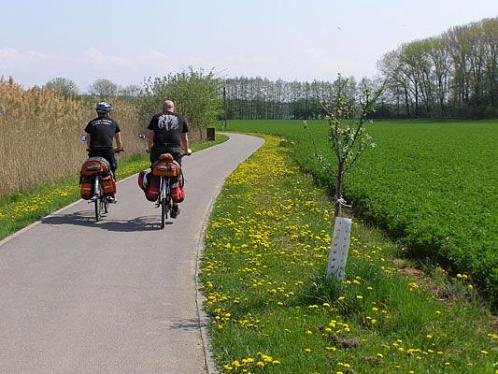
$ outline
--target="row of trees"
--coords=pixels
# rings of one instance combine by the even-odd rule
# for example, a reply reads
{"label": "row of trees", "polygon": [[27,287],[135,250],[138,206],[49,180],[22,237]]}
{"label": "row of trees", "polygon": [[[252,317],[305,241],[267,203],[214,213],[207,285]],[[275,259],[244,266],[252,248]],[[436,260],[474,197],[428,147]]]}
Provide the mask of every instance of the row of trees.
{"label": "row of trees", "polygon": [[227,119],[314,119],[323,117],[326,113],[323,104],[336,97],[339,91],[349,97],[356,97],[367,88],[374,88],[376,83],[364,77],[359,83],[352,77],[346,79],[339,76],[335,81],[331,82],[324,81],[302,82],[297,81],[289,82],[281,80],[273,81],[261,78],[250,78],[242,77],[226,80],[224,84],[226,99]]}
{"label": "row of trees", "polygon": [[325,91],[331,90],[328,82],[317,82],[312,88],[312,84],[305,82],[287,82],[282,80],[272,81],[261,78],[257,78],[237,77],[239,78],[228,79],[224,82],[226,91],[227,115],[227,119],[281,119],[297,117],[302,117],[310,118],[320,111],[320,104],[316,99],[315,90],[318,86]]}
{"label": "row of trees", "polygon": [[[367,88],[374,90],[385,84],[385,90],[379,99],[376,112],[370,115],[378,118],[407,117],[485,117],[498,116],[498,17],[462,26],[453,27],[442,35],[406,44],[384,55],[379,64],[380,76],[373,80],[364,77],[358,82],[352,77],[345,80],[304,82],[241,77],[219,80],[213,74],[191,71],[165,77],[146,80],[142,87],[134,85],[120,87],[108,79],[99,79],[89,86],[89,94],[101,97],[141,98],[142,111],[160,96],[177,97],[181,107],[186,107],[197,123],[200,115],[195,114],[194,103],[218,102],[212,96],[212,89],[218,89],[219,97],[225,95],[227,119],[311,119],[324,117],[325,113],[322,104],[337,95],[339,82],[348,82],[343,93],[350,97],[356,97]],[[74,82],[64,78],[57,78],[48,82],[44,87],[58,90],[68,97],[78,95],[78,88]],[[197,95],[207,95],[206,101]],[[203,87],[200,82],[209,83]]]}
{"label": "row of trees", "polygon": [[[135,97],[139,95],[141,91],[141,86],[135,85],[129,85],[122,87],[108,79],[98,79],[88,87],[88,92],[90,95],[102,97],[114,97],[118,96],[125,97]],[[58,91],[63,94],[66,98],[78,96],[80,92],[79,88],[74,81],[62,77],[58,77],[48,81],[43,87],[47,89]]]}
{"label": "row of trees", "polygon": [[498,17],[466,25],[454,27],[439,36],[416,41],[403,45],[399,48],[386,54],[379,63],[379,69],[388,82],[384,96],[384,102],[388,104],[391,110],[390,116],[415,117],[419,116],[458,117],[464,116],[483,117],[498,115]]}
{"label": "row of trees", "polygon": [[[416,41],[403,45],[397,49],[385,54],[379,64],[380,76],[373,80],[364,77],[357,83],[353,77],[349,78],[346,95],[353,97],[359,95],[367,86],[374,90],[385,83],[385,91],[378,101],[377,111],[372,116],[383,118],[388,117],[488,117],[498,116],[498,17],[466,25],[454,27],[439,36]],[[321,103],[326,102],[337,92],[338,82],[286,82],[281,80],[271,81],[267,79],[239,77],[225,81],[228,119],[285,119],[289,118],[310,119],[319,117],[324,114]]]}

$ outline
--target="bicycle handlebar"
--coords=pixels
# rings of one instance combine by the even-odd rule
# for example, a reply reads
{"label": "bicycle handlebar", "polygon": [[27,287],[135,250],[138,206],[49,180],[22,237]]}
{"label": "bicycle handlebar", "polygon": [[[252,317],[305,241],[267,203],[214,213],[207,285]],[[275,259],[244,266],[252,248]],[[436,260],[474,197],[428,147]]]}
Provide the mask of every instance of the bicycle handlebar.
{"label": "bicycle handlebar", "polygon": [[[122,148],[113,148],[113,153],[117,153],[124,152],[124,148],[120,147]],[[92,150],[89,148],[87,148],[86,151],[89,152]]]}

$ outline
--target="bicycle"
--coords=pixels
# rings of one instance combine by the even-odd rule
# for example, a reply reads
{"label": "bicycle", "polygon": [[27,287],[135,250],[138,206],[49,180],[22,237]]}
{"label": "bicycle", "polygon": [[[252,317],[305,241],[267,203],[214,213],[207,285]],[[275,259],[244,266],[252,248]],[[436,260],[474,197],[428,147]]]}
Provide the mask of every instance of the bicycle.
{"label": "bicycle", "polygon": [[103,189],[102,176],[100,175],[95,176],[93,188],[94,194],[89,203],[94,203],[95,221],[98,222],[102,219],[103,213],[106,214],[109,212],[109,202],[107,196],[105,196]]}
{"label": "bicycle", "polygon": [[[160,228],[164,229],[166,221],[171,214],[173,209],[173,201],[171,191],[175,179],[183,175],[180,167],[177,163],[173,163],[173,157],[168,153],[160,154],[159,160],[164,160],[168,163],[154,167],[152,174],[159,177],[159,194],[155,203],[157,208],[161,207],[161,221]],[[182,156],[188,156],[192,153],[183,153]]]}
{"label": "bicycle", "polygon": [[156,207],[161,207],[161,229],[165,228],[165,222],[168,217],[168,212],[170,215],[173,207],[171,196],[171,177],[166,177],[160,176],[160,193],[157,201],[156,202]]}
{"label": "bicycle", "polygon": [[[82,166],[81,176],[80,183],[82,187],[82,198],[89,200],[89,202],[94,204],[95,221],[98,222],[103,219],[103,215],[109,213],[109,204],[114,201],[112,196],[115,192],[115,179],[109,163],[105,158],[99,157],[91,157]],[[121,148],[117,148],[112,151],[118,153],[124,150]]]}

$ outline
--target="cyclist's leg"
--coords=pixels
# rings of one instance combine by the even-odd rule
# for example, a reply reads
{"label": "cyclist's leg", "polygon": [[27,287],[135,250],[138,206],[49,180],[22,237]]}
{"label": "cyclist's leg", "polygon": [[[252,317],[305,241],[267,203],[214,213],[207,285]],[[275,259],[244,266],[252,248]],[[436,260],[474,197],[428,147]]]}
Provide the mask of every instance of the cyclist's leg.
{"label": "cyclist's leg", "polygon": [[[96,156],[101,157],[107,160],[110,166],[110,172],[111,172],[114,179],[115,179],[115,172],[117,168],[117,164],[114,155],[114,151],[111,149],[102,148],[104,149],[94,149],[90,150],[89,155],[89,157],[94,157]],[[109,195],[109,196],[113,202],[115,197],[114,193]]]}
{"label": "cyclist's leg", "polygon": [[183,155],[182,153],[177,151],[176,151],[171,152],[171,153],[175,161],[177,161],[180,166],[182,165],[182,159]]}
{"label": "cyclist's leg", "polygon": [[109,163],[111,170],[114,175],[116,168],[117,170],[117,164],[115,159],[113,150],[111,149],[101,148],[103,149],[99,149],[93,148],[95,149],[90,149],[88,153],[88,157],[101,157],[107,160]]}
{"label": "cyclist's leg", "polygon": [[[103,157],[110,163],[112,176],[113,179],[116,180],[115,178],[117,166],[117,164],[114,153],[113,149],[108,149],[110,150],[106,150],[105,154]],[[110,202],[115,202],[115,193],[113,193],[108,197],[110,198]]]}
{"label": "cyclist's leg", "polygon": [[104,149],[102,153],[102,157],[106,159],[109,162],[113,175],[115,175],[115,172],[117,168],[117,163],[114,155],[114,151],[111,149]]}
{"label": "cyclist's leg", "polygon": [[[181,150],[175,149],[169,149],[169,154],[170,152],[174,159],[181,167],[182,162],[182,158],[183,154],[182,154]],[[180,209],[178,203],[173,201],[171,214],[172,218],[176,218],[179,214],[180,213]],[[178,181],[175,182],[178,183]]]}

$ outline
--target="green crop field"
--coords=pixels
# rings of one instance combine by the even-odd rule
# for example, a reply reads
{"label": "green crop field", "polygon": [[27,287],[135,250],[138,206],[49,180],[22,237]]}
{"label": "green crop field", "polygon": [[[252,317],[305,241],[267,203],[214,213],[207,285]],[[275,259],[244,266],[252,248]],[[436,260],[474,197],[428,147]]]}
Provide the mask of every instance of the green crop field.
{"label": "green crop field", "polygon": [[[498,120],[467,122],[389,121],[376,122],[367,128],[377,146],[366,153],[346,179],[346,198],[353,200],[356,209],[364,218],[404,241],[411,255],[423,257],[430,256],[446,266],[454,272],[468,273],[494,304],[498,303]],[[227,130],[270,133],[285,137],[293,142],[294,155],[303,169],[313,174],[317,180],[331,188],[335,177],[326,174],[314,156],[311,140],[301,121],[229,121]],[[322,155],[332,158],[326,144],[327,128],[325,121],[311,121],[310,126]]]}

